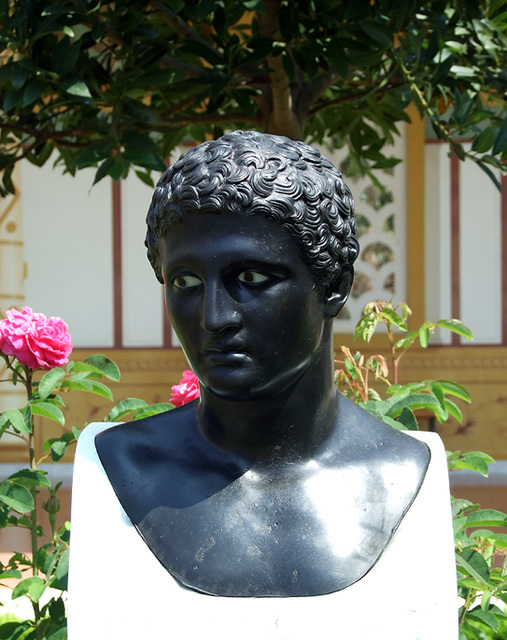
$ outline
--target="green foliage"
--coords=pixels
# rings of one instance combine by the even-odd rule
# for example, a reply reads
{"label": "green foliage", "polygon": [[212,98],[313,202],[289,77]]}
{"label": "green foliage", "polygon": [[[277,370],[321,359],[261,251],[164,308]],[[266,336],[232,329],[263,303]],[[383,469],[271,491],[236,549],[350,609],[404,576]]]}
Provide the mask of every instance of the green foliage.
{"label": "green foliage", "polygon": [[[396,307],[385,301],[374,301],[367,305],[356,327],[354,338],[360,337],[368,344],[379,325],[386,326],[390,356],[376,355],[366,358],[359,352],[353,355],[348,347],[340,348],[345,357],[336,373],[335,380],[344,393],[378,418],[399,429],[418,429],[417,412],[423,411],[431,414],[441,423],[452,417],[461,422],[463,417],[460,408],[452,398],[466,402],[471,402],[467,389],[457,383],[445,380],[427,380],[403,385],[398,383],[399,362],[406,350],[418,342],[425,349],[428,345],[431,335],[438,326],[472,340],[471,331],[458,320],[441,320],[437,322],[425,322],[417,331],[408,331],[408,322],[412,310],[403,303]],[[459,612],[460,640],[499,640],[506,637],[507,623],[507,515],[492,509],[483,509],[467,500],[451,498],[452,506],[459,596],[461,602]],[[487,477],[489,464],[495,461],[483,452],[447,452],[448,470],[470,469]],[[385,398],[371,386],[371,376],[385,388]],[[403,335],[400,339],[395,333],[395,329]]]}
{"label": "green foliage", "polygon": [[[171,150],[187,136],[199,141],[232,128],[252,128],[349,149],[349,171],[362,174],[392,167],[400,160],[390,157],[385,147],[398,133],[398,124],[408,121],[406,106],[412,102],[430,121],[437,136],[448,142],[461,158],[470,157],[492,176],[491,169],[502,169],[507,150],[507,122],[504,118],[507,58],[507,0],[435,0],[428,2],[318,0],[291,2],[256,0],[141,1],[71,0],[16,0],[0,2],[0,168],[4,170],[2,192],[13,192],[12,168],[21,157],[41,167],[57,149],[57,162],[72,174],[84,167],[97,167],[95,182],[108,175],[116,180],[127,175],[132,166],[141,180],[151,184],[150,172],[161,171]],[[462,140],[473,142],[470,151],[464,148]]]}
{"label": "green foliage", "polygon": [[[11,599],[28,598],[33,608],[33,619],[22,620],[0,614],[0,639],[18,640],[66,640],[66,618],[63,594],[67,587],[70,522],[58,528],[55,521],[60,508],[58,493],[61,483],[53,485],[46,471],[39,469],[40,464],[47,460],[58,461],[64,456],[68,448],[76,443],[80,430],[75,427],[63,431],[59,437],[51,438],[42,443],[42,458],[36,459],[38,431],[32,418],[36,415],[65,426],[65,419],[61,408],[66,407],[60,394],[78,390],[113,400],[112,392],[103,380],[119,381],[120,377],[118,366],[105,355],[92,355],[81,362],[69,362],[65,368],[55,367],[46,372],[39,381],[34,381],[33,370],[19,364],[15,359],[0,352],[14,383],[25,386],[28,403],[21,409],[10,409],[0,413],[0,437],[6,434],[16,437],[26,445],[31,465],[14,473],[0,483],[0,530],[7,527],[30,530],[31,536],[31,556],[16,551],[5,565],[0,562],[0,582],[11,577],[19,580],[12,590]],[[150,405],[142,400],[127,398],[112,408],[110,414],[116,421],[135,410],[135,417],[143,417],[173,408],[168,402]],[[39,521],[36,508],[38,503],[47,514],[51,531],[45,531]],[[41,502],[43,491],[48,497]]]}

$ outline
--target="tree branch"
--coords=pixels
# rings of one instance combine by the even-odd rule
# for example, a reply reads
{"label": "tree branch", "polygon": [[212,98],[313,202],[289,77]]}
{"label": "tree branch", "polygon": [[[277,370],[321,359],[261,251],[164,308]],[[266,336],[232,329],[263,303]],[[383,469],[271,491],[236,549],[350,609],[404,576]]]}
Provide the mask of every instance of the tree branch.
{"label": "tree branch", "polygon": [[321,95],[331,87],[335,83],[339,76],[339,75],[334,69],[330,69],[305,85],[300,93],[298,100],[299,109],[305,114],[310,112],[310,106],[316,102]]}
{"label": "tree branch", "polygon": [[381,88],[375,85],[365,90],[352,94],[343,95],[334,99],[323,102],[310,109],[309,114],[311,116],[332,106],[344,104],[348,102],[353,102],[357,100],[361,100],[366,97],[375,93],[379,93],[383,95],[389,90],[397,87],[405,83],[400,81],[401,82],[393,82],[386,84]]}
{"label": "tree branch", "polygon": [[[272,108],[269,114],[264,113],[265,130],[269,133],[286,135],[294,139],[301,139],[303,135],[303,128],[301,122],[298,118],[294,109],[290,80],[283,65],[283,58],[281,54],[276,56],[269,54],[266,59],[269,70],[271,92]],[[261,17],[260,24],[263,37],[274,40],[279,32],[279,14],[281,6],[281,0],[262,0],[266,11]]]}
{"label": "tree branch", "polygon": [[207,77],[210,69],[205,69],[177,59],[175,56],[164,55],[160,61],[161,67],[166,68],[175,68],[180,69],[184,71],[189,75],[193,77]]}

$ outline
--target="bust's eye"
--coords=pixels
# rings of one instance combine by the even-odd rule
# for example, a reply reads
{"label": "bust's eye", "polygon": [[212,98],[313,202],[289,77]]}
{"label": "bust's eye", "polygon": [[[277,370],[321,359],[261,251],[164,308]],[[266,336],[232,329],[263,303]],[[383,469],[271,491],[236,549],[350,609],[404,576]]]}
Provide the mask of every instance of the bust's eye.
{"label": "bust's eye", "polygon": [[249,284],[257,285],[258,284],[262,284],[270,280],[270,277],[266,275],[256,271],[250,270],[246,270],[239,273],[238,278],[242,283]]}
{"label": "bust's eye", "polygon": [[190,289],[198,286],[202,284],[202,281],[198,277],[191,275],[177,275],[172,281],[173,286],[178,289]]}

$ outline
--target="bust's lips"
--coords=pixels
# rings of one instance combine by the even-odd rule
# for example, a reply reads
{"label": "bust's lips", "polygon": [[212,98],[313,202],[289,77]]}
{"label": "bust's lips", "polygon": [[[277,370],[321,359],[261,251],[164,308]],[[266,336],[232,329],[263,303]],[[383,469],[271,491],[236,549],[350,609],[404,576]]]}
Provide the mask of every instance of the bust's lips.
{"label": "bust's lips", "polygon": [[209,362],[216,364],[231,364],[245,362],[248,358],[242,345],[228,344],[226,345],[208,345],[201,350],[201,355]]}

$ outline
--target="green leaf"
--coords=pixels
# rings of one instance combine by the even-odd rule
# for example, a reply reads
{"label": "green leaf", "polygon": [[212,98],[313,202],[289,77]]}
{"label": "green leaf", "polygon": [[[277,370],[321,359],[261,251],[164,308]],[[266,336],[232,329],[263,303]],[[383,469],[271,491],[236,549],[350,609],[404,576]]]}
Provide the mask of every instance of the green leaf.
{"label": "green leaf", "polygon": [[66,374],[65,370],[61,368],[57,367],[57,368],[52,369],[45,374],[39,383],[38,390],[39,397],[44,400],[50,395],[55,388],[59,386]]}
{"label": "green leaf", "polygon": [[461,424],[463,421],[463,415],[459,407],[452,401],[445,397],[444,404],[445,410],[452,416]]}
{"label": "green leaf", "polygon": [[[20,579],[22,576],[22,572],[16,569],[8,569],[1,572],[0,573],[0,580],[3,579],[7,579],[11,578]],[[1,634],[0,637],[1,639]]]}
{"label": "green leaf", "polygon": [[48,86],[46,82],[42,80],[38,79],[34,79],[26,86],[23,92],[23,106],[26,107],[30,105],[38,99],[45,91]]}
{"label": "green leaf", "polygon": [[414,414],[408,407],[404,407],[401,412],[398,421],[402,424],[409,430],[418,430],[419,428],[417,420]]}
{"label": "green leaf", "polygon": [[67,585],[69,566],[69,549],[67,548],[63,553],[58,562],[55,574],[55,582],[51,585],[62,590],[67,590]]}
{"label": "green leaf", "polygon": [[104,160],[100,165],[94,177],[93,185],[97,184],[97,183],[108,175],[109,175],[116,163],[116,159],[113,157],[109,157]]}
{"label": "green leaf", "polygon": [[[35,632],[33,628],[33,622],[29,620],[17,620],[12,622],[9,621],[5,622],[0,622],[0,640],[35,640]],[[6,615],[5,619],[8,619]]]}
{"label": "green leaf", "polygon": [[503,150],[507,144],[507,118],[504,118],[497,135],[494,146],[492,151],[493,155],[495,155],[503,151]]}
{"label": "green leaf", "polygon": [[65,453],[69,444],[74,443],[74,434],[71,432],[65,432],[58,438],[51,438],[45,441],[43,445],[43,450],[46,451],[50,450],[52,459],[57,462]]}
{"label": "green leaf", "polygon": [[131,413],[147,407],[149,405],[145,401],[137,398],[127,398],[118,402],[116,406],[111,409],[108,415],[107,420],[110,422],[116,422],[120,420],[125,416]]}
{"label": "green leaf", "polygon": [[479,620],[485,624],[496,632],[499,630],[499,623],[497,617],[492,613],[488,611],[484,611],[480,607],[468,611],[467,616],[473,619]]}
{"label": "green leaf", "polygon": [[473,549],[466,549],[460,554],[456,554],[456,562],[470,575],[487,588],[490,575],[489,568],[486,561],[482,555]]}
{"label": "green leaf", "polygon": [[77,97],[86,98],[93,98],[88,87],[84,81],[80,79],[76,79],[71,81],[67,82],[62,81],[62,87],[66,93]]}
{"label": "green leaf", "polygon": [[10,480],[16,483],[24,486],[28,488],[33,487],[51,487],[51,481],[47,476],[47,472],[41,470],[31,469],[22,469],[9,476],[8,480]]}
{"label": "green leaf", "polygon": [[68,443],[62,440],[57,440],[51,444],[51,456],[54,461],[58,461],[62,458],[66,451],[68,446]]}
{"label": "green leaf", "polygon": [[495,128],[491,125],[484,129],[474,141],[472,145],[472,150],[480,153],[484,153],[488,151],[493,145],[495,141]]}
{"label": "green leaf", "polygon": [[425,409],[435,412],[436,408],[440,407],[439,403],[435,397],[429,394],[413,394],[395,402],[389,409],[388,414],[390,417],[395,418],[400,415],[404,407],[406,407],[412,410]]}
{"label": "green leaf", "polygon": [[384,415],[380,417],[385,423],[393,427],[398,430],[405,430],[405,426],[397,420],[395,420],[389,416],[388,415]]}
{"label": "green leaf", "polygon": [[432,392],[438,401],[441,407],[445,409],[445,399],[443,389],[438,381],[425,381],[428,385],[428,389]]}
{"label": "green leaf", "polygon": [[28,420],[28,426],[23,415],[19,410],[15,409],[8,409],[4,414],[15,429],[22,433],[31,433],[32,431],[30,420]]}
{"label": "green leaf", "polygon": [[87,392],[91,392],[93,387],[91,382],[85,379],[81,380],[75,380],[76,376],[72,376],[72,378],[64,381],[63,388],[67,390],[78,390]]}
{"label": "green leaf", "polygon": [[419,336],[419,331],[410,331],[405,334],[397,341],[395,345],[395,349],[404,348],[409,348],[415,341]]}
{"label": "green leaf", "polygon": [[44,640],[67,640],[67,626],[68,625],[64,624],[58,628],[53,630],[46,634]]}
{"label": "green leaf", "polygon": [[92,386],[91,393],[104,397],[113,402],[113,395],[111,391],[108,386],[96,380],[92,380],[91,383]]}
{"label": "green leaf", "polygon": [[0,485],[0,501],[4,503],[12,509],[20,513],[28,513],[34,509],[34,501],[32,496],[26,487],[8,480],[4,480]]}
{"label": "green leaf", "polygon": [[12,67],[11,78],[11,82],[13,87],[17,90],[21,89],[24,85],[27,79],[30,72],[29,67],[25,64],[22,63],[25,61],[21,61]]}
{"label": "green leaf", "polygon": [[467,390],[461,385],[455,382],[446,380],[438,380],[439,383],[445,393],[455,396],[469,403],[471,402],[471,398]]}
{"label": "green leaf", "polygon": [[481,608],[483,611],[487,611],[489,607],[492,595],[492,592],[489,590],[485,590],[481,598]]}
{"label": "green leaf", "polygon": [[479,527],[487,526],[488,527],[494,526],[503,527],[507,526],[507,515],[499,511],[492,509],[480,509],[467,514],[467,520],[468,526]]}
{"label": "green leaf", "polygon": [[102,372],[105,376],[111,380],[116,381],[120,381],[121,374],[119,369],[115,362],[106,356],[101,354],[95,354],[97,355],[90,356],[84,359],[84,362],[91,365]]}
{"label": "green leaf", "polygon": [[467,469],[475,471],[479,473],[485,477],[488,477],[489,473],[488,465],[483,459],[479,458],[475,458],[472,456],[468,456],[466,460],[457,460],[453,462],[452,467],[453,470],[460,470]]}
{"label": "green leaf", "polygon": [[7,93],[4,99],[3,106],[3,110],[8,114],[14,107],[18,105],[22,98],[22,91],[13,89]]}
{"label": "green leaf", "polygon": [[149,187],[154,188],[154,182],[151,176],[148,172],[144,171],[136,170],[135,173],[140,180]]}
{"label": "green leaf", "polygon": [[461,453],[457,452],[452,454],[448,454],[448,461],[449,469],[452,470],[468,469],[476,471],[487,477],[488,475],[488,465],[494,462],[494,459],[490,456],[482,452],[471,452]]}
{"label": "green leaf", "polygon": [[380,312],[380,316],[385,319],[390,323],[393,324],[403,331],[407,331],[407,326],[405,322],[394,310],[386,309],[382,309]]}
{"label": "green leaf", "polygon": [[426,322],[425,324],[424,324],[420,327],[419,332],[419,339],[420,343],[423,348],[427,348],[430,338],[431,335],[429,327]]}
{"label": "green leaf", "polygon": [[134,416],[134,420],[138,420],[165,412],[170,410],[174,408],[174,405],[167,403],[155,403],[139,410]]}
{"label": "green leaf", "polygon": [[439,327],[445,328],[464,337],[468,339],[473,340],[473,334],[470,329],[458,320],[454,319],[447,320],[440,320],[435,324]]}
{"label": "green leaf", "polygon": [[[50,617],[53,623],[60,624],[65,622],[65,605],[62,598],[60,597],[50,601],[48,608]],[[49,636],[45,639],[47,640]]]}
{"label": "green leaf", "polygon": [[114,147],[113,143],[109,141],[104,141],[102,140],[92,144],[76,157],[72,160],[72,166],[77,168],[93,166],[105,158],[111,157]]}
{"label": "green leaf", "polygon": [[18,583],[12,592],[11,598],[14,600],[24,595],[28,595],[34,603],[38,601],[46,589],[46,584],[44,580],[37,576],[32,576]]}
{"label": "green leaf", "polygon": [[30,402],[32,413],[49,419],[57,422],[62,425],[66,424],[65,423],[65,419],[63,414],[61,410],[56,406],[48,402],[44,402],[36,400]]}

